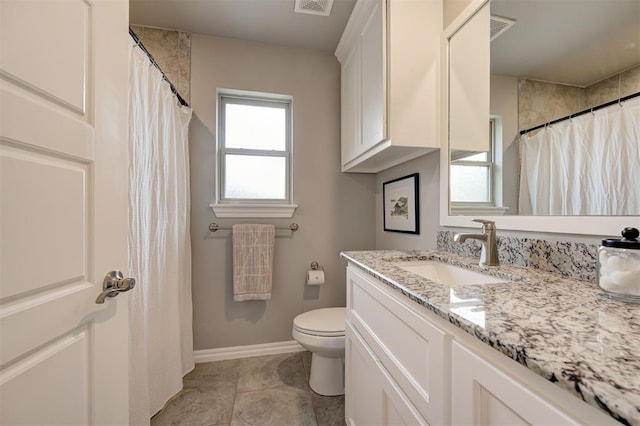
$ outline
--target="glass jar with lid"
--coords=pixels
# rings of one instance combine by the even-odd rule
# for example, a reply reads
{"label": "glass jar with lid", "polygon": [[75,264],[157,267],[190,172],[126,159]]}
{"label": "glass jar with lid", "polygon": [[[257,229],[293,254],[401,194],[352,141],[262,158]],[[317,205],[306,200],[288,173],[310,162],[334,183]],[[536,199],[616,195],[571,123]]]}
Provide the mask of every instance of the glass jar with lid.
{"label": "glass jar with lid", "polygon": [[640,303],[640,242],[638,238],[640,235],[638,228],[628,227],[622,230],[622,239],[606,239],[602,240],[602,245],[598,250],[598,267],[599,287],[610,297],[632,302]]}

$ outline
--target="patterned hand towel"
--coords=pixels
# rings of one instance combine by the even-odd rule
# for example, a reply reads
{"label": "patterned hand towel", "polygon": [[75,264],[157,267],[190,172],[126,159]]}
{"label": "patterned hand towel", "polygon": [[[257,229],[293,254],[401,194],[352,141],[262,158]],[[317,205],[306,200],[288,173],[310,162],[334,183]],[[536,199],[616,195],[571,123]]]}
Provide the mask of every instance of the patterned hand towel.
{"label": "patterned hand towel", "polygon": [[271,298],[275,228],[274,225],[260,224],[235,224],[233,228],[233,243],[234,301],[259,300],[266,300]]}

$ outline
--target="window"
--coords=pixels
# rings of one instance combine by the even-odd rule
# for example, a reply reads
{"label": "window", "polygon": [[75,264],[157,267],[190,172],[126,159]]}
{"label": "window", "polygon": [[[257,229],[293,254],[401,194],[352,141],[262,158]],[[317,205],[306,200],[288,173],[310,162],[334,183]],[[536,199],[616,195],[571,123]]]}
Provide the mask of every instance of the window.
{"label": "window", "polygon": [[489,127],[490,133],[489,150],[480,152],[460,151],[452,151],[451,156],[450,179],[450,189],[451,203],[459,206],[494,206],[496,202],[495,186],[495,168],[496,162],[495,153],[497,148],[496,119],[491,118]]}
{"label": "window", "polygon": [[292,101],[290,97],[276,95],[258,94],[251,92],[225,91],[218,94],[218,171],[217,204],[212,205],[217,216],[221,217],[215,209],[224,205],[234,205],[239,208],[257,204],[264,206],[273,205],[291,205],[292,180],[291,165],[291,107]]}

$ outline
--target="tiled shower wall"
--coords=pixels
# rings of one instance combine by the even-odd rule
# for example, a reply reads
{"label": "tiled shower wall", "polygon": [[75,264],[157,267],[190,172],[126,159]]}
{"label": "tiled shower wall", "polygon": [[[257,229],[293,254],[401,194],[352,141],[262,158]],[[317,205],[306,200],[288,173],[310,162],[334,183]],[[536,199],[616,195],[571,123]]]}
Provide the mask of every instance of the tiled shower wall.
{"label": "tiled shower wall", "polygon": [[519,79],[518,83],[519,99],[519,130],[526,129],[608,102],[640,91],[640,66],[639,66],[584,88],[524,79]]}
{"label": "tiled shower wall", "polygon": [[154,28],[136,25],[131,25],[131,28],[136,34],[145,47],[151,54],[162,70],[176,88],[182,97],[188,102],[190,101],[191,57],[191,36],[189,33],[172,30]]}
{"label": "tiled shower wall", "polygon": [[[501,263],[533,268],[577,279],[596,283],[597,274],[596,263],[598,245],[565,241],[553,241],[505,236],[498,236],[497,239],[499,259]],[[475,240],[468,240],[464,243],[453,242],[455,231],[439,231],[437,241],[437,249],[463,256],[480,258],[481,244]]]}

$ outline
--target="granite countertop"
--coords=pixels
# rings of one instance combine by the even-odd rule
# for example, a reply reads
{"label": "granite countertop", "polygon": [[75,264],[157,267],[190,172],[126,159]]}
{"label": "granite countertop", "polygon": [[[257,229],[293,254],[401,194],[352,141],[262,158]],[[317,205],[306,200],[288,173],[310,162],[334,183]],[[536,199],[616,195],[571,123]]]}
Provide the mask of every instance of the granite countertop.
{"label": "granite countertop", "polygon": [[[441,251],[379,251],[345,251],[340,255],[365,271],[446,320],[595,407],[604,411],[623,424],[640,425],[640,305],[609,299],[596,284],[530,268],[508,265],[480,269],[477,258],[464,257]],[[452,287],[444,286],[401,269],[389,262],[421,260],[433,259],[500,277],[513,282]]]}

